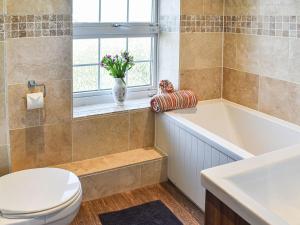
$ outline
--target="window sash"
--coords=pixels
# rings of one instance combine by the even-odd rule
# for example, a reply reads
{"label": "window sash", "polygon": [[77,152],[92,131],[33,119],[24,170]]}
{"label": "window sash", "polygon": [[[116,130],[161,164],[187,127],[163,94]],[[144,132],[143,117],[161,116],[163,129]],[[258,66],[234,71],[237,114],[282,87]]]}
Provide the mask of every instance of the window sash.
{"label": "window sash", "polygon": [[[136,96],[140,93],[144,98],[150,92],[156,91],[157,87],[158,53],[158,38],[159,34],[158,13],[158,0],[153,0],[152,11],[152,19],[151,23],[134,23],[130,22],[124,23],[73,23],[73,39],[88,39],[115,38],[146,37],[150,37],[153,39],[152,43],[152,47],[151,56],[150,60],[145,60],[145,62],[150,62],[151,76],[151,84],[142,86],[130,87],[128,89],[128,94]],[[72,93],[74,98],[91,98],[104,96],[111,95],[111,91],[107,89],[100,89],[100,67],[99,63],[91,64],[81,65],[73,65],[73,67],[87,66],[92,65],[99,66],[98,83],[98,90],[76,92]],[[129,0],[127,0],[127,17],[127,21],[129,21]],[[101,0],[100,0],[99,15],[99,22],[101,19]],[[136,61],[136,63],[143,62],[143,61]],[[125,47],[128,48],[128,45]]]}

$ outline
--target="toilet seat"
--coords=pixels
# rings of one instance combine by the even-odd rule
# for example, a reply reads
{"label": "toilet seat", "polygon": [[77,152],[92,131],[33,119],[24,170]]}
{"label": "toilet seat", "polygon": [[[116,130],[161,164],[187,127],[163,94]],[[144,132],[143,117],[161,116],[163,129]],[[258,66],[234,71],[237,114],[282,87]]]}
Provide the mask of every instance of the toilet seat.
{"label": "toilet seat", "polygon": [[9,219],[24,219],[41,217],[56,213],[66,208],[79,198],[82,195],[80,182],[77,176],[71,172],[65,170],[52,168],[42,168],[40,169],[35,169],[22,171],[7,175],[0,178],[0,207],[1,217]]}

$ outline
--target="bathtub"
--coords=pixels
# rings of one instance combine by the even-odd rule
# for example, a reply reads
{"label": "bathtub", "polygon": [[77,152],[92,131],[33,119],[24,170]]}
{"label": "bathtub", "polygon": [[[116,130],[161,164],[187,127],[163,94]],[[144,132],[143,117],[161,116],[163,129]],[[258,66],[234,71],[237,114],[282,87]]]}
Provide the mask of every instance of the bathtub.
{"label": "bathtub", "polygon": [[155,144],[157,148],[168,155],[168,177],[182,192],[204,211],[205,205],[205,189],[201,186],[200,175],[200,171],[213,167],[256,156],[300,144],[300,127],[268,115],[225,100],[211,100],[198,103],[197,108],[173,111],[156,115],[156,139]]}

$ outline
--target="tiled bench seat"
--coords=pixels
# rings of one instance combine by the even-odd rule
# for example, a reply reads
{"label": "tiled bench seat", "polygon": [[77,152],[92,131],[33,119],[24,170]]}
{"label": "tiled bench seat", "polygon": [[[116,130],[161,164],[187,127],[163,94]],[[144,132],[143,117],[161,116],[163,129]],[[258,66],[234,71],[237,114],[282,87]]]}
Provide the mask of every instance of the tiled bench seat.
{"label": "tiled bench seat", "polygon": [[80,177],[81,182],[82,182],[84,201],[96,199],[118,193],[128,191],[145,186],[162,182],[167,180],[167,157],[159,153],[155,149],[151,148],[152,149],[137,149],[86,160],[69,163],[55,166],[56,167],[68,170],[73,172]]}

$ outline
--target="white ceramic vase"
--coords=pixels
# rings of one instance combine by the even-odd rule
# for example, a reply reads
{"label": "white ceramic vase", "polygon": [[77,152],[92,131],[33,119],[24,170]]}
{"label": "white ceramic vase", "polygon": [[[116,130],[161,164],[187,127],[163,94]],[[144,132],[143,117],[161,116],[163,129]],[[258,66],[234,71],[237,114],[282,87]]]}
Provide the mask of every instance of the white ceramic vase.
{"label": "white ceramic vase", "polygon": [[127,86],[126,85],[121,78],[115,78],[115,83],[112,89],[112,92],[115,103],[119,106],[123,106],[126,99],[127,90]]}

